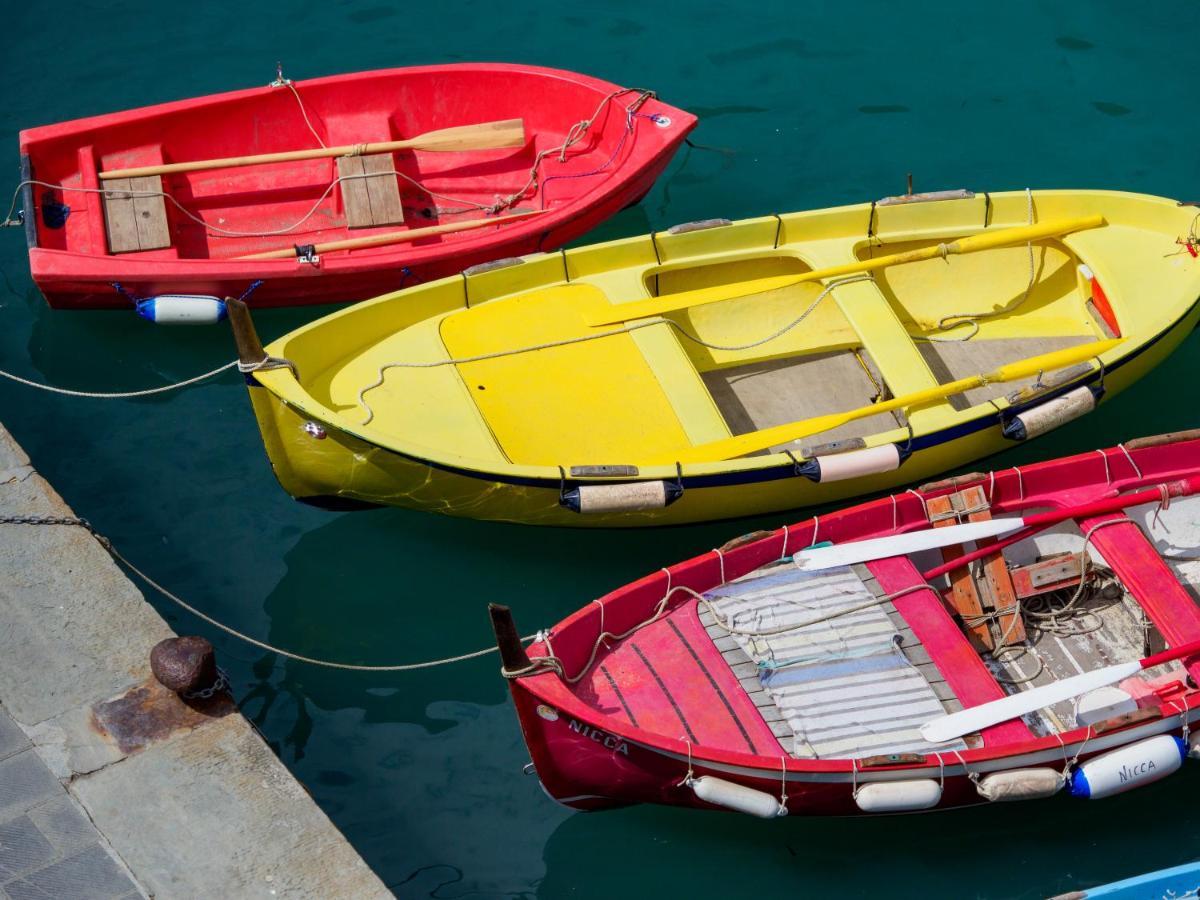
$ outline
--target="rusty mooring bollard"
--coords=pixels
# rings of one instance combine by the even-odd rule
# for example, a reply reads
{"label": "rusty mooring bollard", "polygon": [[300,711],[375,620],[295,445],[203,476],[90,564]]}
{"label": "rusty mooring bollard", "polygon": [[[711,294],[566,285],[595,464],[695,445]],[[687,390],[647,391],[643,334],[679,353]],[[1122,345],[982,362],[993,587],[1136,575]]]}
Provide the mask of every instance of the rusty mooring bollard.
{"label": "rusty mooring bollard", "polygon": [[207,697],[225,688],[224,674],[217,668],[213,646],[207,639],[197,636],[183,636],[165,639],[154,646],[150,654],[151,671],[162,685],[186,698]]}

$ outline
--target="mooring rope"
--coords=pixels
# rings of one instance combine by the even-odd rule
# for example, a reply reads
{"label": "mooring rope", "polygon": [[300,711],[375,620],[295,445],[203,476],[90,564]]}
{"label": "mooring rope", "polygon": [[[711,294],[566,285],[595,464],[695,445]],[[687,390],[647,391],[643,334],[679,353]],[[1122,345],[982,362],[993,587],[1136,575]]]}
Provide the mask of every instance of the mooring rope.
{"label": "mooring rope", "polygon": [[[232,628],[193,606],[160,584],[121,553],[108,538],[101,534],[85,519],[76,516],[0,515],[0,525],[55,525],[80,527],[92,535],[103,549],[117,562],[157,592],[201,620],[235,638],[266,651],[296,661],[321,667],[348,671],[381,673],[410,671],[435,667],[480,657],[499,651],[496,646],[445,658],[414,663],[386,665],[366,665],[345,663],[312,657],[277,647]],[[538,635],[531,635],[521,638],[522,643],[533,641]]]}
{"label": "mooring rope", "polygon": [[97,392],[68,389],[33,381],[4,370],[0,370],[0,377],[37,389],[61,395],[94,399],[125,399],[149,396],[164,393],[204,381],[233,368],[239,365],[238,361],[234,360],[217,368],[185,380],[171,384],[140,390],[116,392]]}

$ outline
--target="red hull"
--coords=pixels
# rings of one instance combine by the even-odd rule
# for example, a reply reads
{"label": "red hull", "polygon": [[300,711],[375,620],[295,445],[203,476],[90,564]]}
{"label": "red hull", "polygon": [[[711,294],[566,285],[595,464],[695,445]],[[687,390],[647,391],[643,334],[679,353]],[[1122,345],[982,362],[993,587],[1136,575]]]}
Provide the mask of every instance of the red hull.
{"label": "red hull", "polygon": [[[388,226],[347,229],[340,187],[328,190],[337,177],[336,160],[324,159],[165,175],[162,188],[206,224],[198,224],[167,202],[170,248],[110,254],[97,172],[107,169],[316,147],[297,101],[287,87],[266,87],[205,97],[26,130],[19,137],[28,178],[63,187],[57,192],[36,184],[25,191],[32,278],[53,307],[123,307],[129,302],[110,285],[117,281],[133,296],[180,293],[238,296],[255,280],[264,280],[251,301],[258,307],[352,301],[458,272],[474,264],[558,248],[639,199],[648,191],[697,120],[691,115],[650,98],[629,115],[640,93],[574,73],[518,65],[474,64],[387,70],[330,77],[295,84],[315,131],[328,146],[404,138],[448,127],[512,118],[525,120],[527,145],[520,148],[449,153],[394,153],[396,170],[414,181],[400,180],[404,222]],[[542,208],[547,212],[512,224],[448,234],[405,244],[323,253],[318,266],[285,260],[233,260],[233,256],[479,218],[488,214],[478,208],[514,194],[525,184],[537,153],[561,144],[572,127],[599,110],[601,114],[561,162],[557,153],[542,161],[537,184],[499,212]],[[215,229],[247,233],[279,230],[308,216],[303,225],[278,236],[229,236]],[[71,208],[58,228],[44,209],[48,198]]]}
{"label": "red hull", "polygon": [[[720,672],[721,655],[689,638],[685,604],[676,604],[662,619],[622,640],[608,640],[590,668],[586,665],[601,630],[621,635],[646,620],[671,585],[703,592],[751,572],[817,540],[841,542],[926,527],[924,503],[910,492],[801,522],[721,553],[710,552],[632,583],[588,605],[549,630],[549,639],[528,648],[531,659],[553,654],[568,674],[587,676],[572,686],[554,672],[542,671],[509,681],[521,727],[539,777],[551,798],[586,811],[643,802],[713,809],[684,784],[687,775],[710,775],[786,799],[787,812],[798,815],[861,815],[854,789],[873,782],[932,778],[943,785],[936,809],[984,803],[971,777],[1029,767],[1061,769],[1068,758],[1077,763],[1157,734],[1188,735],[1184,722],[1200,721],[1200,690],[1184,686],[1153,701],[1135,718],[1038,737],[1018,719],[983,729],[980,746],[961,751],[932,752],[898,765],[877,760],[866,766],[843,759],[803,759],[767,752],[751,721]],[[1200,437],[1125,452],[1117,448],[980,476],[997,513],[1078,505],[1100,497],[1200,474]],[[1097,531],[1093,540],[1171,647],[1200,637],[1200,610],[1155,556],[1143,556],[1137,533],[1121,527]],[[921,610],[915,599],[912,606],[895,603],[922,640],[965,707],[988,701],[999,688],[974,650],[947,662],[952,647],[970,647],[936,600]],[[904,566],[921,579],[905,558],[868,564],[886,591],[900,590]],[[668,625],[702,665],[713,689],[686,667],[693,664],[662,640]],[[702,720],[727,701],[728,716],[742,721],[739,735],[725,718],[724,733]],[[648,676],[634,678],[624,646],[636,642]],[[925,500],[955,490],[944,487],[921,491]],[[659,717],[650,696],[656,689],[665,714]],[[1194,682],[1200,661],[1190,658],[1186,667]],[[1084,518],[1079,525],[1091,530],[1100,518]]]}

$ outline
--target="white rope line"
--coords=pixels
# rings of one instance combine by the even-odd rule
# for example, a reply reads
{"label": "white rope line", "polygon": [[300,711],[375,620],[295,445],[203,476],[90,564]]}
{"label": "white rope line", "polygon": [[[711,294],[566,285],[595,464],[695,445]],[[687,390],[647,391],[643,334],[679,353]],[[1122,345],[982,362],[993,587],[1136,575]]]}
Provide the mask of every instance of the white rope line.
{"label": "white rope line", "polygon": [[1106,451],[1102,449],[1099,449],[1095,451],[1100,454],[1104,463],[1105,474],[1106,480],[1106,484],[1111,485],[1112,481],[1109,463]]}
{"label": "white rope line", "polygon": [[289,89],[295,98],[305,123],[322,149],[327,146],[313,126],[310,120],[304,104],[297,89],[291,80],[287,80],[283,82]]}
{"label": "white rope line", "polygon": [[1124,454],[1135,472],[1138,478],[1142,478],[1143,476],[1140,469],[1130,453],[1123,443],[1119,443],[1117,446]]}
{"label": "white rope line", "polygon": [[[58,524],[82,527],[90,533],[107,553],[151,588],[183,609],[215,628],[237,639],[266,651],[292,660],[325,668],[363,672],[399,672],[429,668],[485,656],[498,651],[497,646],[446,658],[415,663],[391,665],[364,665],[344,663],[316,658],[292,652],[256,639],[217,620],[188,603],[156,581],[117,550],[110,540],[97,532],[86,520],[75,517],[26,517],[18,524]],[[535,640],[536,634],[521,638],[522,644]]]}
{"label": "white rope line", "polygon": [[[264,650],[295,661],[332,669],[363,672],[399,672],[429,668],[471,659],[487,655],[499,651],[497,646],[446,658],[415,663],[391,665],[358,665],[319,659],[285,650],[256,639],[218,621],[187,603],[161,585],[132,563],[111,545],[107,544],[106,548],[111,555],[158,592],[192,614],[216,628],[238,639]],[[533,640],[535,636],[531,635],[521,639],[524,644]]]}
{"label": "white rope line", "polygon": [[[367,425],[374,419],[374,412],[364,398],[367,393],[383,385],[387,371],[394,368],[425,369],[452,365],[456,366],[561,347],[626,334],[640,329],[665,324],[675,328],[683,337],[709,349],[733,352],[755,348],[774,340],[801,324],[823,299],[836,288],[852,282],[872,280],[873,275],[856,275],[830,282],[796,319],[766,337],[743,345],[726,346],[708,342],[690,332],[680,323],[672,319],[657,317],[627,324],[619,328],[530,345],[469,356],[421,362],[388,362],[379,367],[376,380],[359,390],[356,401],[365,411],[366,417],[360,424]],[[614,308],[619,310],[619,303]]]}
{"label": "white rope line", "polygon": [[[964,337],[935,337],[931,335],[918,336],[914,339],[930,342],[962,342],[971,340],[979,333],[980,327],[978,320],[990,318],[1019,309],[1028,299],[1036,280],[1036,268],[1034,252],[1031,240],[1027,242],[1029,268],[1029,279],[1022,297],[1014,304],[990,311],[966,313],[953,313],[940,318],[935,327],[935,331],[947,331],[964,324],[972,326],[971,332]],[[1031,189],[1027,187],[1025,191],[1027,200],[1027,224],[1034,225],[1034,207]],[[944,260],[947,255],[946,245],[940,244],[941,254]]]}
{"label": "white rope line", "polygon": [[235,360],[210,371],[180,382],[148,389],[119,392],[93,392],[68,389],[33,381],[0,369],[0,377],[34,388],[61,395],[95,399],[124,399],[148,396],[168,392],[206,380],[237,366],[239,362]]}

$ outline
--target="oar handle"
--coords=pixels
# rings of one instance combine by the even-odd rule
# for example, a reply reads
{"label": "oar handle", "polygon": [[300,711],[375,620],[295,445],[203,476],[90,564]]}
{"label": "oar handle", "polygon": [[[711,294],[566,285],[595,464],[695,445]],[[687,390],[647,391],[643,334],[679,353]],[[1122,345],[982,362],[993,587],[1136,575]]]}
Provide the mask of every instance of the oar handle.
{"label": "oar handle", "polygon": [[1117,511],[1163,498],[1187,496],[1200,492],[1200,477],[1193,476],[1183,479],[1169,482],[1153,487],[1064,509],[1053,510],[1024,517],[1023,521],[1027,527],[1038,528],[1055,524],[1069,519],[1087,518]]}
{"label": "oar handle", "polygon": [[1185,657],[1200,654],[1200,640],[1195,640],[1163,651],[1140,660],[1140,664],[1143,669],[1148,669],[1161,664]]}

